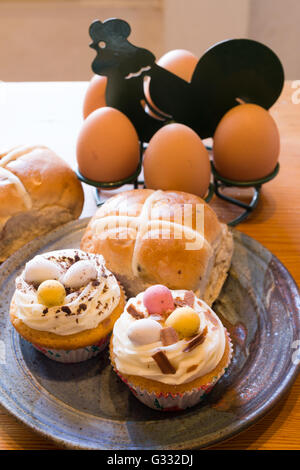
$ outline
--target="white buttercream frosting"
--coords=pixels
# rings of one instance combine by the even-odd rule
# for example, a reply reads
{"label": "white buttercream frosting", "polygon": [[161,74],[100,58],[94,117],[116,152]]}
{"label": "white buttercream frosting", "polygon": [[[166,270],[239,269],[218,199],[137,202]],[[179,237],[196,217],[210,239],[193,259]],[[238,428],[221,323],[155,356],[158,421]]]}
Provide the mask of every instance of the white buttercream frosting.
{"label": "white buttercream frosting", "polygon": [[[225,330],[219,318],[205,302],[195,297],[193,308],[198,314],[200,319],[199,334],[207,327],[207,333],[204,342],[188,352],[183,351],[187,346],[189,339],[185,338],[180,340],[175,343],[164,347],[161,341],[140,346],[133,343],[128,336],[128,330],[131,325],[139,320],[134,318],[126,309],[131,303],[139,312],[143,312],[145,319],[149,317],[148,312],[143,303],[143,292],[128,300],[124,311],[114,325],[113,336],[113,348],[115,363],[118,370],[122,374],[139,376],[163,383],[173,385],[177,385],[190,382],[212,371],[220,361],[224,353],[226,341],[226,335]],[[176,370],[176,374],[164,374],[161,370],[152,356],[159,351],[163,351],[166,355],[172,365]],[[173,297],[184,298],[185,290],[171,290]],[[160,320],[159,316],[150,315],[152,319]]]}
{"label": "white buttercream frosting", "polygon": [[78,333],[85,330],[96,328],[103,320],[109,316],[119,303],[120,299],[120,287],[115,277],[105,266],[104,258],[100,255],[92,254],[84,252],[78,249],[68,249],[55,251],[40,255],[57,264],[62,271],[62,275],[66,272],[69,267],[79,260],[90,260],[95,264],[97,271],[97,278],[91,281],[77,289],[71,289],[67,290],[67,295],[63,306],[47,307],[37,302],[37,286],[26,282],[24,276],[24,270],[16,279],[16,290],[14,299],[16,307],[16,316],[32,329],[49,332],[64,336]]}

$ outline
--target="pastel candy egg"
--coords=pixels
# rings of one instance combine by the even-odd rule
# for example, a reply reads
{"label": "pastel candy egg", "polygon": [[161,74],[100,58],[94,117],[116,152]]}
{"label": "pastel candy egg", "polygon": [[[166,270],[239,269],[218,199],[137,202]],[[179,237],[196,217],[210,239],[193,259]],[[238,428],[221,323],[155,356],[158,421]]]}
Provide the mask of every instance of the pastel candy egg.
{"label": "pastel candy egg", "polygon": [[165,286],[157,284],[159,285],[154,285],[148,288],[144,293],[143,298],[143,302],[149,313],[150,314],[160,314],[165,312],[169,310],[174,310],[174,303],[171,291]]}
{"label": "pastel candy egg", "polygon": [[30,283],[39,284],[46,280],[53,279],[57,279],[61,276],[61,271],[58,265],[40,255],[34,258],[25,265],[24,273],[24,277],[25,281]]}
{"label": "pastel candy egg", "polygon": [[128,331],[128,337],[133,344],[138,345],[143,345],[150,344],[156,342],[160,340],[160,333],[162,326],[156,321],[149,318],[144,318],[146,319],[141,319],[136,321],[129,326]]}
{"label": "pastel candy egg", "polygon": [[166,321],[166,326],[174,328],[181,337],[188,337],[197,334],[200,324],[200,319],[198,314],[190,307],[187,306],[185,307],[176,308],[169,316]]}
{"label": "pastel candy egg", "polygon": [[48,307],[58,306],[63,304],[65,300],[66,294],[64,286],[57,280],[47,280],[42,282],[39,287],[37,291],[38,302]]}
{"label": "pastel candy egg", "polygon": [[67,271],[61,280],[66,287],[74,288],[75,289],[81,287],[85,285],[92,280],[95,280],[97,277],[97,270],[94,262],[87,260],[80,260],[72,265]]}

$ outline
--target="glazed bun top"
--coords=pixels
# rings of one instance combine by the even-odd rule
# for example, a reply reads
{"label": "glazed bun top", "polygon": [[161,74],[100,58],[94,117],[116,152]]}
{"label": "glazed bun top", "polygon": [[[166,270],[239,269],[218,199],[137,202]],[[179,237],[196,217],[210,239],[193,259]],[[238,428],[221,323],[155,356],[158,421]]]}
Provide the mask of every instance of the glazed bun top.
{"label": "glazed bun top", "polygon": [[0,178],[1,182],[0,191],[0,229],[9,218],[22,211],[38,210],[43,207],[58,205],[71,212],[75,218],[79,216],[81,212],[83,204],[83,193],[81,185],[73,171],[68,164],[47,147],[34,145],[35,146],[22,146],[6,151],[0,152]]}
{"label": "glazed bun top", "polygon": [[[108,267],[123,283],[129,294],[134,296],[152,284],[163,284],[172,289],[189,289],[194,291],[210,304],[214,300],[223,284],[232,257],[232,238],[226,226],[219,221],[214,211],[199,197],[183,192],[141,189],[123,192],[111,198],[99,209],[91,220],[81,243],[81,249],[95,253],[101,253],[104,257]],[[215,279],[211,279],[214,272]]]}
{"label": "glazed bun top", "polygon": [[15,251],[34,238],[48,232],[58,226],[77,218],[81,214],[84,198],[82,186],[73,170],[66,162],[47,147],[39,145],[28,145],[0,151],[0,263]]}

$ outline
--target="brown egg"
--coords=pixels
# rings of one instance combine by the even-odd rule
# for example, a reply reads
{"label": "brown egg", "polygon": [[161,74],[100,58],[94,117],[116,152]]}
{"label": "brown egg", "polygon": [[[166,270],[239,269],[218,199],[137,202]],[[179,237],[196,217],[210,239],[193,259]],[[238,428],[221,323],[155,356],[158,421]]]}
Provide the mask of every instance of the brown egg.
{"label": "brown egg", "polygon": [[107,78],[103,76],[95,75],[91,79],[84,98],[83,109],[83,114],[84,120],[92,112],[97,109],[106,106],[106,101],[105,94],[106,90]]}
{"label": "brown egg", "polygon": [[[195,55],[190,52],[186,50],[180,49],[175,49],[177,50],[172,50],[163,55],[157,62],[157,64],[169,71],[173,73],[186,81],[190,82],[194,71],[199,59]],[[159,110],[155,105],[152,100],[150,95],[149,90],[150,77],[146,77],[144,85],[145,96],[154,109]],[[155,116],[149,108],[148,113],[155,117]]]}
{"label": "brown egg", "polygon": [[210,165],[208,152],[197,134],[190,128],[182,124],[173,123],[162,127],[151,139],[144,155],[144,174],[146,187],[152,189],[173,190],[177,190],[195,194],[203,198],[207,192],[210,180]]}
{"label": "brown egg", "polygon": [[158,60],[157,64],[173,73],[177,75],[181,78],[189,82],[191,81],[193,73],[197,64],[199,59],[195,55],[190,52],[186,50],[180,49],[172,50],[165,54]]}
{"label": "brown egg", "polygon": [[77,158],[79,170],[82,175],[89,179],[101,182],[115,182],[123,179],[133,174],[137,168],[139,161],[140,150],[138,136],[134,127],[129,119],[123,113],[116,109],[108,107],[104,107],[91,113],[84,121],[77,140]]}
{"label": "brown egg", "polygon": [[218,125],[214,135],[213,154],[213,158],[214,164],[217,170],[223,177],[237,181],[250,181],[262,178],[272,173],[277,163],[280,150],[280,142],[279,133],[275,122],[271,115],[263,108],[254,104],[241,104],[228,111],[223,117]]}

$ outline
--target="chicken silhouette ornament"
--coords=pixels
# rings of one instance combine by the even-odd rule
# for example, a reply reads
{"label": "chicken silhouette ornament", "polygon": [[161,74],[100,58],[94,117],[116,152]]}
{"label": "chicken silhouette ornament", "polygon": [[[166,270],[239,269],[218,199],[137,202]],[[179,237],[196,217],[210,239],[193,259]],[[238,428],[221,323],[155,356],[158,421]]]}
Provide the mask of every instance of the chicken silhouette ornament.
{"label": "chicken silhouette ornament", "polygon": [[[132,29],[126,21],[118,19],[109,19],[103,22],[96,20],[90,25],[89,32],[93,42],[89,45],[98,52],[91,66],[95,74],[107,76],[106,104],[120,110],[129,118],[134,125],[141,141],[148,142],[158,129],[171,120],[187,125],[196,131],[201,138],[212,137],[220,120],[228,110],[239,104],[240,101],[254,103],[268,109],[275,103],[281,93],[284,82],[284,73],[280,60],[270,48],[258,42],[247,39],[232,39],[213,45],[199,60],[190,83],[161,67],[155,63],[155,56],[148,50],[134,46],[127,40]],[[162,118],[159,112],[155,111],[144,95],[144,78],[150,76],[150,95],[157,108],[171,117],[157,120],[144,111],[145,101],[158,118]]]}

